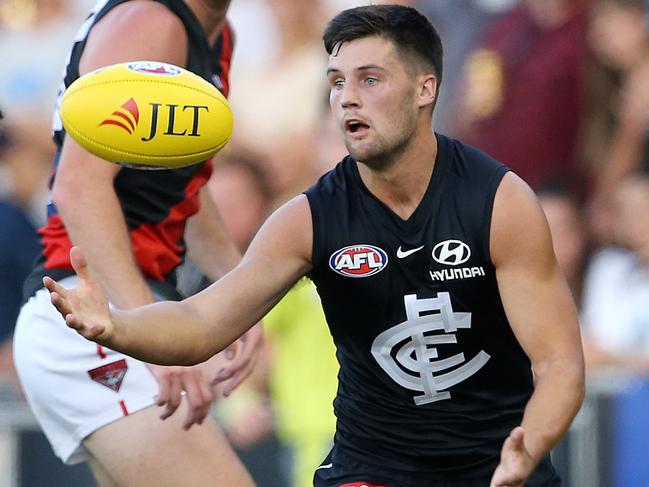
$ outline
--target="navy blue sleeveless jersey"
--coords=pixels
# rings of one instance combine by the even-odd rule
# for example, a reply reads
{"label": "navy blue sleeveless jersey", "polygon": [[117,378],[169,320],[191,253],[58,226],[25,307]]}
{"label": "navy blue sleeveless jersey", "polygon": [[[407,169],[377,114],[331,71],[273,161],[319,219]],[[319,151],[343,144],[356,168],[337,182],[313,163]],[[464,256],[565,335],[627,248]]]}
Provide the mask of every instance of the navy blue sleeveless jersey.
{"label": "navy blue sleeveless jersey", "polygon": [[[143,273],[162,295],[170,298],[179,296],[175,292],[175,269],[184,259],[185,249],[183,235],[187,219],[198,210],[198,194],[211,175],[211,161],[179,169],[159,171],[144,171],[139,169],[121,168],[114,182],[114,187],[120,201],[128,228],[135,259]],[[201,24],[183,0],[154,0],[164,5],[183,22],[188,37],[188,44],[186,68],[214,84],[227,96],[229,87],[228,78],[233,47],[233,36],[230,26],[226,23],[215,43],[210,45]],[[48,203],[47,224],[38,231],[41,236],[42,252],[34,270],[24,285],[24,297],[28,298],[42,287],[42,276],[48,274],[57,280],[73,273],[68,254],[72,244],[54,203]],[[64,78],[59,95],[59,102],[68,86],[80,76],[79,63],[91,30],[110,10],[130,0],[101,0],[94,8],[77,33],[64,73]],[[53,136],[57,149],[50,186],[56,176],[59,155],[65,136],[57,104],[53,120]]]}
{"label": "navy blue sleeveless jersey", "polygon": [[480,151],[438,134],[438,152],[429,186],[419,206],[408,220],[404,221],[367,190],[361,179],[354,159],[347,157],[306,192],[312,213],[314,238],[312,279],[316,284],[337,350],[340,365],[339,386],[334,405],[337,422],[333,462],[337,452],[364,462],[407,472],[429,473],[432,478],[469,478],[494,472],[503,442],[513,427],[521,423],[524,408],[533,390],[531,363],[515,338],[504,311],[489,250],[491,216],[496,190],[508,169]]}

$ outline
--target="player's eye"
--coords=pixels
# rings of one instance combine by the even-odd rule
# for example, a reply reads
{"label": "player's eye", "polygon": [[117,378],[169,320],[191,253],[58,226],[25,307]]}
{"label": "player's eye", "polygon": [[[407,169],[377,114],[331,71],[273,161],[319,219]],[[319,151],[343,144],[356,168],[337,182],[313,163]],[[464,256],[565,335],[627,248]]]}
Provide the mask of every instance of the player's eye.
{"label": "player's eye", "polygon": [[344,87],[344,80],[342,79],[336,79],[331,81],[331,86],[334,88],[339,89],[343,87]]}
{"label": "player's eye", "polygon": [[377,84],[378,83],[378,79],[374,77],[367,77],[365,81],[367,85],[372,86]]}

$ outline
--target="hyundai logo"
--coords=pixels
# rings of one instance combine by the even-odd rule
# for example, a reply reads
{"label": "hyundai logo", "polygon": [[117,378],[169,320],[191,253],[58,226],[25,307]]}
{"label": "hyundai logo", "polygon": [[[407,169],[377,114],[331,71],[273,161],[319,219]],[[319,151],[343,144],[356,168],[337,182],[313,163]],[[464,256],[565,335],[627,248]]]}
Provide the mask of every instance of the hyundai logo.
{"label": "hyundai logo", "polygon": [[446,240],[439,243],[433,248],[432,255],[433,259],[437,262],[446,265],[459,265],[465,262],[470,258],[471,252],[469,246],[458,240]]}

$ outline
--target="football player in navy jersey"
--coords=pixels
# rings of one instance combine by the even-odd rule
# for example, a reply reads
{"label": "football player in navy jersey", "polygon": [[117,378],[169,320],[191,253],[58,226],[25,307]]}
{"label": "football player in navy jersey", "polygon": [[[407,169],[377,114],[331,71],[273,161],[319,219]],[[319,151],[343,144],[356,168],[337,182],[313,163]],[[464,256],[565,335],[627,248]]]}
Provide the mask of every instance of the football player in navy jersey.
{"label": "football player in navy jersey", "polygon": [[343,11],[330,22],[325,31],[331,106],[350,154],[306,192],[283,205],[265,222],[239,265],[223,279],[183,302],[162,302],[131,310],[110,310],[82,249],[72,248],[71,259],[81,281],[70,290],[45,277],[52,301],[72,329],[96,342],[153,363],[189,365],[206,359],[229,345],[271,309],[301,276],[307,275],[316,283],[340,361],[339,386],[334,406],[338,422],[333,449],[314,475],[315,486],[465,487],[482,486],[560,486],[560,481],[547,455],[568,428],[584,397],[583,358],[575,305],[554,256],[547,223],[533,192],[522,180],[488,155],[431,130],[432,113],[442,76],[442,46],[434,27],[414,8],[392,5],[360,7]]}
{"label": "football player in navy jersey", "polygon": [[[89,462],[100,487],[206,485],[250,486],[254,484],[208,412],[215,395],[211,382],[218,375],[227,394],[250,372],[262,333],[258,325],[225,355],[194,367],[161,367],[145,363],[69,334],[56,332],[62,317],[49,305],[49,295],[42,285],[43,274],[53,275],[65,285],[73,285],[77,278],[68,255],[73,244],[82,246],[98,283],[116,308],[131,309],[161,299],[180,299],[175,287],[175,271],[187,252],[209,279],[217,280],[239,262],[240,256],[224,228],[205,185],[211,173],[211,161],[176,170],[142,171],[111,164],[93,155],[66,136],[57,110],[54,119],[54,140],[58,148],[53,173],[47,224],[40,230],[42,254],[25,285],[25,301],[16,328],[14,344],[17,371],[28,400],[56,454],[66,463]],[[211,82],[227,94],[233,36],[226,18],[230,0],[99,0],[76,36],[66,66],[61,94],[77,77],[103,66],[129,61],[157,61],[182,66]],[[183,321],[175,321],[174,326],[184,327]]]}

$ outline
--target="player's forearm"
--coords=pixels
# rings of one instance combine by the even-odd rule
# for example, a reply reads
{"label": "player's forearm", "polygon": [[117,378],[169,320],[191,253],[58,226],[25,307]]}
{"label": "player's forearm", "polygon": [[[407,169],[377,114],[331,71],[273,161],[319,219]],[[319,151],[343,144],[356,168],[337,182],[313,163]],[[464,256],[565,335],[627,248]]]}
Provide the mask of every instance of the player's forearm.
{"label": "player's forearm", "polygon": [[188,248],[188,256],[208,278],[214,281],[220,278],[236,266],[241,259],[241,254],[227,232],[220,216],[207,190],[203,189],[200,196],[200,211],[188,220],[185,235]]}
{"label": "player's forearm", "polygon": [[152,302],[151,293],[135,263],[125,221],[118,201],[111,184],[110,188],[92,187],[68,187],[67,191],[59,192],[55,202],[73,243],[82,247],[95,276],[99,280],[111,303],[120,308],[129,308]]}
{"label": "player's forearm", "polygon": [[583,362],[570,358],[558,358],[537,367],[535,390],[526,408],[522,424],[525,431],[525,446],[536,463],[551,450],[565,433],[579,410],[583,401],[585,388]]}
{"label": "player's forearm", "polygon": [[113,323],[113,330],[111,336],[107,338],[100,337],[99,342],[111,348],[148,363],[163,365],[193,365],[204,361],[228,346],[229,342],[219,340],[210,330],[212,323],[208,324],[185,302],[174,302],[164,301],[131,310],[112,310],[110,315]]}

